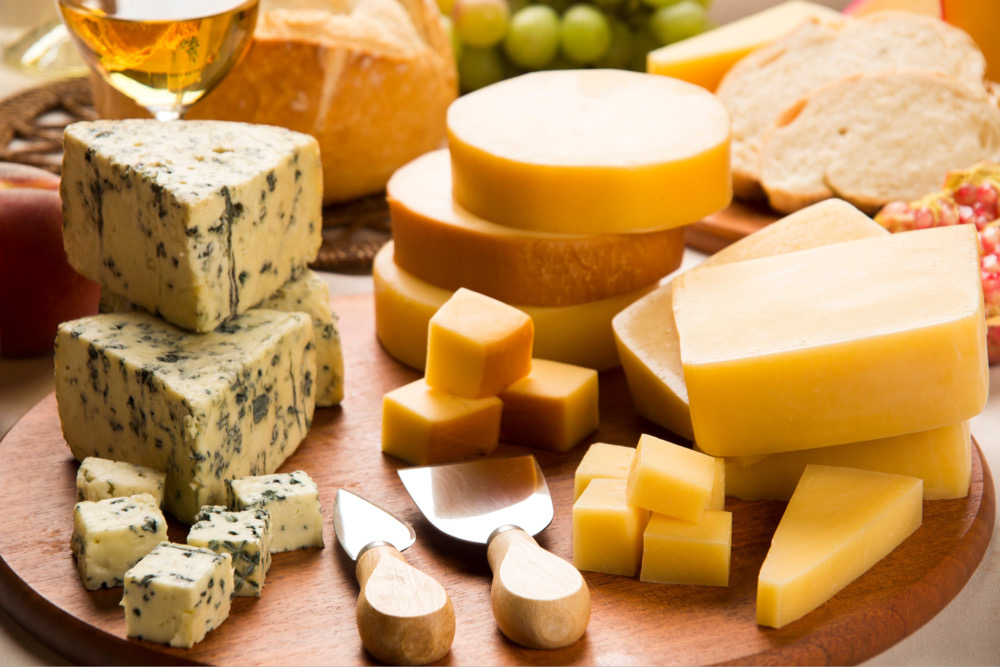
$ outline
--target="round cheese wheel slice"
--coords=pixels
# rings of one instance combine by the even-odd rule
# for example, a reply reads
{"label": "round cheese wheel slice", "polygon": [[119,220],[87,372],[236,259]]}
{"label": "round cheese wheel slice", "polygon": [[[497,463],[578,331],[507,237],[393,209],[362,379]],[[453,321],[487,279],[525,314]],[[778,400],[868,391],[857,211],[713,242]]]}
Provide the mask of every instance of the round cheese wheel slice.
{"label": "round cheese wheel slice", "polygon": [[535,231],[593,234],[662,229],[691,223],[726,206],[732,200],[729,160],[730,120],[727,110],[708,90],[673,78],[616,70],[561,70],[530,73],[494,84],[459,98],[448,107],[447,124],[453,171],[453,194],[458,203],[476,215],[500,224]]}
{"label": "round cheese wheel slice", "polygon": [[461,208],[452,197],[450,162],[447,149],[424,154],[397,171],[388,182],[387,193],[392,222],[396,264],[419,279],[449,290],[465,287],[507,303],[550,307],[582,304],[630,292],[655,282],[680,266],[684,248],[683,227],[636,234],[571,235],[525,231],[489,222]]}
{"label": "round cheese wheel slice", "polygon": [[[373,266],[376,335],[385,350],[398,361],[419,371],[425,368],[429,320],[452,295],[453,291],[437,287],[420,280],[399,267],[394,260],[394,244],[391,240],[376,255]],[[602,370],[618,367],[619,363],[611,322],[614,315],[656,287],[657,282],[625,294],[581,305],[558,307],[541,307],[515,306],[532,317],[535,329],[533,352],[534,357]]]}

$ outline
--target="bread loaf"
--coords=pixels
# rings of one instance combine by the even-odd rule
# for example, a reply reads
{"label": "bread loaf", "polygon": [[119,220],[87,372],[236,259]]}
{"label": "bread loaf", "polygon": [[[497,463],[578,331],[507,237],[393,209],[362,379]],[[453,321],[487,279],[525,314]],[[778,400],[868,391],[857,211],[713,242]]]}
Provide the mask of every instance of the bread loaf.
{"label": "bread loaf", "polygon": [[[186,117],[233,120],[282,126],[315,136],[320,144],[324,175],[324,203],[338,202],[381,191],[394,170],[420,154],[441,146],[445,136],[445,111],[457,94],[457,77],[451,46],[434,0],[263,0],[250,51],[223,82],[192,108]],[[96,108],[102,117],[117,118],[149,115],[95,76],[93,86]]]}
{"label": "bread loaf", "polygon": [[760,195],[760,159],[763,137],[780,113],[810,91],[853,74],[888,69],[918,69],[939,71],[970,86],[984,88],[985,58],[969,36],[938,19],[905,11],[881,11],[862,18],[837,21],[808,20],[790,34],[756,50],[740,61],[726,74],[716,92],[733,117],[732,158],[734,193],[740,198],[754,198]]}
{"label": "bread loaf", "polygon": [[785,111],[763,139],[761,157],[761,181],[772,207],[786,214],[828,197],[840,197],[871,214],[890,201],[914,199],[938,188],[949,171],[1000,158],[1000,112],[982,86],[970,87],[938,73],[914,70],[857,74],[815,90]]}

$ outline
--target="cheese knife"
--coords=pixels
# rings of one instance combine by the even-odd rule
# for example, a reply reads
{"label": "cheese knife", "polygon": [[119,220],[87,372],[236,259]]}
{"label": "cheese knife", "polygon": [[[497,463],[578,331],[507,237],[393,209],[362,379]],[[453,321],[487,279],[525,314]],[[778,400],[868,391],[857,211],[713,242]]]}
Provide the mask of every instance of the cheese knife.
{"label": "cheese knife", "polygon": [[335,497],[333,517],[336,535],[345,552],[356,562],[356,574],[360,587],[357,609],[357,626],[363,645],[370,654],[386,664],[421,665],[437,661],[449,652],[455,633],[455,615],[451,600],[439,582],[409,564],[401,552],[414,543],[415,533],[410,525],[386,510],[344,489],[339,489]]}

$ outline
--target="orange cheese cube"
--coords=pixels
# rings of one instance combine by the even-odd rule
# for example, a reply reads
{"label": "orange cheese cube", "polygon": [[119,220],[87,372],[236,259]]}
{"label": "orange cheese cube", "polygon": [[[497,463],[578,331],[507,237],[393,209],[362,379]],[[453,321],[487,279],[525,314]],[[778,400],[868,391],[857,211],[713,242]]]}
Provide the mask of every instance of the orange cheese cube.
{"label": "orange cheese cube", "polygon": [[531,318],[524,313],[497,300],[461,287],[431,318],[429,324],[426,375],[426,383],[433,388],[467,398],[483,398],[496,395],[530,372],[534,329]]}
{"label": "orange cheese cube", "polygon": [[592,369],[541,359],[532,359],[530,373],[510,386],[498,396],[503,403],[500,437],[502,441],[563,452],[567,451],[598,428],[599,419],[598,400],[598,372]]}
{"label": "orange cheese cube", "polygon": [[710,502],[716,477],[716,463],[713,457],[643,433],[640,437],[629,471],[627,481],[627,497],[629,503],[655,512],[694,522],[700,519]]}
{"label": "orange cheese cube", "polygon": [[724,511],[710,510],[705,512],[699,522],[690,522],[656,513],[651,516],[643,535],[643,550],[640,580],[644,582],[675,584],[689,584],[715,586],[728,586],[730,568],[732,533],[732,513]]}
{"label": "orange cheese cube", "polygon": [[634,576],[640,566],[642,555],[642,535],[650,515],[649,511],[629,504],[626,499],[626,481],[619,479],[593,479],[573,505],[572,513],[573,539],[573,563],[577,569],[624,576]]}
{"label": "orange cheese cube", "polygon": [[636,448],[604,443],[594,443],[588,449],[575,471],[574,484],[574,501],[578,499],[589,483],[594,479],[605,478],[627,480],[628,473]]}
{"label": "orange cheese cube", "polygon": [[498,445],[502,403],[497,397],[470,399],[455,396],[431,388],[421,379],[388,392],[383,398],[382,429],[382,451],[415,465],[423,465],[465,459],[492,452]]}

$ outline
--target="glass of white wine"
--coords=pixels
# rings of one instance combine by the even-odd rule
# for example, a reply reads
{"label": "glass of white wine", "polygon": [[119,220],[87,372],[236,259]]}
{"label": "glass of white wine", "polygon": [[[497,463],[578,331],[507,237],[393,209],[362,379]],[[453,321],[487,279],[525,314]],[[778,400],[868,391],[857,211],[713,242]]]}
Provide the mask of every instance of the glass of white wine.
{"label": "glass of white wine", "polygon": [[189,107],[219,83],[247,50],[257,19],[259,0],[56,0],[63,21],[82,55],[95,72],[116,89],[150,111],[157,120],[166,121],[181,119]]}

